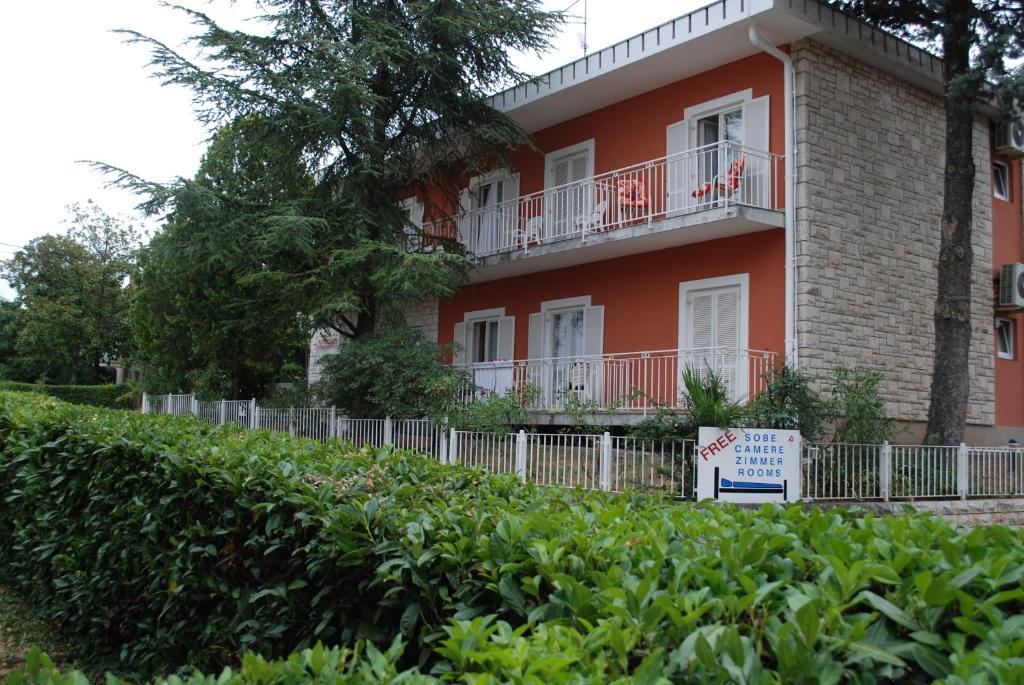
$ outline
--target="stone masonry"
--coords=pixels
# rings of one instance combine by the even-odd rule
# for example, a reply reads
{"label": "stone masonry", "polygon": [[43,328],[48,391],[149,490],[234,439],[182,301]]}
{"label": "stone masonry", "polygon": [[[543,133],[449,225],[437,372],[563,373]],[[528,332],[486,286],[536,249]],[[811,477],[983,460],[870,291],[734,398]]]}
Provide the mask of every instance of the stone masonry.
{"label": "stone masonry", "polygon": [[[889,415],[904,421],[921,421],[927,418],[934,342],[933,310],[937,287],[936,272],[942,202],[945,125],[941,98],[807,39],[792,46],[796,74],[797,182],[796,198],[797,320],[801,365],[820,380],[838,365],[883,371]],[[989,134],[987,122],[979,118],[974,133],[977,180],[974,193],[974,273],[972,299],[971,387],[968,419],[971,424],[994,424],[994,362],[992,330],[991,221]]]}
{"label": "stone masonry", "polygon": [[405,322],[409,327],[420,330],[428,341],[437,342],[438,336],[438,304],[437,300],[426,300],[421,303],[408,308],[405,312]]}

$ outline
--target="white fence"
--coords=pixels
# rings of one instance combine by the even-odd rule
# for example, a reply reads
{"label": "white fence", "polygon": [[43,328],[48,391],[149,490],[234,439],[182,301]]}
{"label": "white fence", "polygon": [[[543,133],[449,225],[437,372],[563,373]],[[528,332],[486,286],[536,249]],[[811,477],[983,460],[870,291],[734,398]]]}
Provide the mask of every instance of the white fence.
{"label": "white fence", "polygon": [[[494,473],[514,474],[536,484],[621,492],[632,491],[659,493],[687,499],[695,498],[696,470],[693,441],[654,441],[600,434],[494,433],[447,429],[428,420],[355,419],[337,415],[334,408],[262,409],[255,400],[200,402],[190,395],[143,396],[143,412],[192,416],[208,424],[270,429],[316,440],[338,439],[359,446],[390,446],[424,453],[443,463],[479,467]],[[840,501],[991,498],[1024,496],[1024,448],[899,445],[804,444],[801,466],[801,495],[805,500]]]}

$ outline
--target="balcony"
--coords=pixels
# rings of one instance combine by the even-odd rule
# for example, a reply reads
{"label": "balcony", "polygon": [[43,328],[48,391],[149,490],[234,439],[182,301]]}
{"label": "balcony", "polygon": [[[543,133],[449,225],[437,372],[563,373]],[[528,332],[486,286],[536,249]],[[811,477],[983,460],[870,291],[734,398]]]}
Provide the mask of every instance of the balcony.
{"label": "balcony", "polygon": [[[783,226],[779,201],[783,170],[782,156],[721,142],[626,167],[470,211],[432,223],[425,232],[457,239],[475,256],[482,271],[486,266],[490,279],[566,264],[565,252],[590,251],[584,259],[577,254],[570,261],[590,261]],[[508,267],[526,257],[555,259],[559,262],[526,268]]]}
{"label": "balcony", "polygon": [[776,366],[778,354],[768,351],[727,348],[702,348],[620,353],[573,357],[499,361],[462,365],[476,389],[464,399],[469,400],[493,394],[503,395],[532,386],[527,409],[537,412],[564,412],[568,410],[644,416],[660,407],[677,408],[682,406],[685,393],[681,378],[684,369],[712,370],[725,380],[733,400],[742,400],[754,397],[764,388],[766,373]]}

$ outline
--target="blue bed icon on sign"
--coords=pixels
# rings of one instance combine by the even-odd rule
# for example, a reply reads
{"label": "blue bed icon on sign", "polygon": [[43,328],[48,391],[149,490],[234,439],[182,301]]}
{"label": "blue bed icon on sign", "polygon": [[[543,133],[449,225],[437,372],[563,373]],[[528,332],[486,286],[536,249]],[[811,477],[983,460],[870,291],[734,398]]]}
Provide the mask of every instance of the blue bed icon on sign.
{"label": "blue bed icon on sign", "polygon": [[714,467],[714,498],[719,499],[722,493],[769,494],[781,494],[784,501],[788,501],[788,479],[783,479],[781,483],[756,482],[748,481],[735,481],[720,476],[720,468]]}

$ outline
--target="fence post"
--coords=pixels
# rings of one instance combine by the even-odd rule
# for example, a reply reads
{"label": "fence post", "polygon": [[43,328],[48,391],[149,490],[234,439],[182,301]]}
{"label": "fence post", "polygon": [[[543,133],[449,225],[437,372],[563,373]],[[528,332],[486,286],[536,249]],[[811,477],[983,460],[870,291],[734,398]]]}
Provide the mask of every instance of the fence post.
{"label": "fence post", "polygon": [[328,437],[332,437],[332,438],[337,436],[337,423],[336,408],[332,405],[329,410],[329,424]]}
{"label": "fence post", "polygon": [[164,413],[172,415],[176,415],[173,408],[172,401],[173,395],[169,392],[166,398],[165,410]]}
{"label": "fence post", "polygon": [[248,427],[251,429],[257,428],[256,417],[257,404],[255,398],[252,398],[249,403],[250,407],[249,416],[249,423]]}
{"label": "fence post", "polygon": [[439,463],[446,464],[448,457],[448,431],[446,430],[447,422],[447,418],[437,429],[439,433],[439,440],[437,456]]}
{"label": "fence post", "polygon": [[288,431],[291,436],[295,436],[294,407],[289,407],[288,424]]}
{"label": "fence post", "polygon": [[255,430],[260,428],[260,408],[258,404],[254,400],[252,410],[252,426]]}
{"label": "fence post", "polygon": [[142,396],[141,413],[148,413],[149,407],[148,408],[149,398],[146,392],[143,392]]}
{"label": "fence post", "polygon": [[961,500],[966,500],[968,491],[968,450],[966,444],[962,442],[959,446],[957,456],[957,491],[958,495]]}
{"label": "fence post", "polygon": [[454,427],[450,429],[448,447],[447,464],[452,465],[456,464],[458,461],[458,436],[455,428]]}
{"label": "fence post", "polygon": [[605,431],[602,437],[601,444],[600,477],[600,486],[603,491],[611,491],[611,468],[612,446],[612,440],[609,432]]}
{"label": "fence post", "polygon": [[194,393],[191,398],[191,412],[195,418],[199,418],[199,403]]}
{"label": "fence post", "polygon": [[225,400],[221,399],[219,403],[218,414],[218,425],[222,427],[225,423],[226,416],[225,415]]}
{"label": "fence post", "polygon": [[393,425],[391,417],[385,417],[383,427],[383,445],[389,446],[393,446]]}
{"label": "fence post", "polygon": [[891,459],[892,455],[890,442],[885,441],[882,446],[880,468],[880,494],[884,502],[890,501],[891,491]]}
{"label": "fence post", "polygon": [[517,435],[516,446],[516,475],[525,482],[527,481],[526,465],[527,441],[525,430],[521,429]]}

